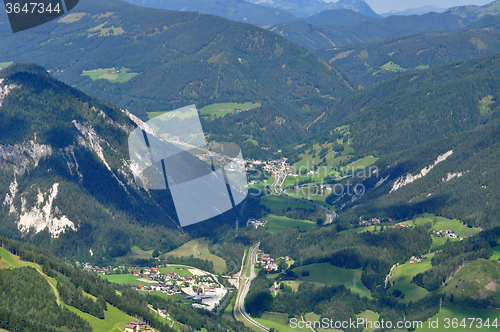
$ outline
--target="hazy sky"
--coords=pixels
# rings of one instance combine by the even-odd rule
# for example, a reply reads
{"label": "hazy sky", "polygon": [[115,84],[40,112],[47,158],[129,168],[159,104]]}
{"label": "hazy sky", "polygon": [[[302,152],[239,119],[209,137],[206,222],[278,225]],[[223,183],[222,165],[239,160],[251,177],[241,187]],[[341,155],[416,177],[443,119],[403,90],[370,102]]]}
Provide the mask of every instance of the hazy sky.
{"label": "hazy sky", "polygon": [[[413,8],[417,8],[429,5],[432,5],[443,8],[447,8],[455,6],[470,5],[484,5],[492,2],[494,0],[421,0],[417,1],[413,0],[365,0],[375,12],[379,13],[383,13],[388,12],[392,10],[401,10]],[[326,2],[337,2],[337,0],[326,0]]]}

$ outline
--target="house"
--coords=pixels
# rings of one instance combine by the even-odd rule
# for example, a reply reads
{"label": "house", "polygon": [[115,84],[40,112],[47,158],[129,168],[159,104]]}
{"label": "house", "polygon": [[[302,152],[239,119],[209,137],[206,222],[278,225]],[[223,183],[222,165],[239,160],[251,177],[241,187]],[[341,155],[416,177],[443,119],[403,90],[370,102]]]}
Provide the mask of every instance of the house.
{"label": "house", "polygon": [[136,327],[137,325],[132,324],[129,324],[125,325],[125,327],[124,332],[137,332]]}
{"label": "house", "polygon": [[169,273],[172,277],[173,275],[174,277],[175,273],[174,271],[170,271]]}
{"label": "house", "polygon": [[152,267],[151,270],[152,271],[157,272],[160,270],[156,267]]}

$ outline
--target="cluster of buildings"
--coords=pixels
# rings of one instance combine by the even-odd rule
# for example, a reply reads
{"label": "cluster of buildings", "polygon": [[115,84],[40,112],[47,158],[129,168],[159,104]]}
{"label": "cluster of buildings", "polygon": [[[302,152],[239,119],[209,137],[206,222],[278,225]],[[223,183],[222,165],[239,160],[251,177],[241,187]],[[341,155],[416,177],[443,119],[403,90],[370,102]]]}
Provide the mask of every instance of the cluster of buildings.
{"label": "cluster of buildings", "polygon": [[420,263],[425,259],[426,259],[428,258],[423,255],[422,255],[418,257],[412,256],[409,261],[411,262],[409,263]]}
{"label": "cluster of buildings", "polygon": [[154,332],[154,330],[148,326],[145,322],[141,321],[131,321],[129,324],[125,325],[125,327],[124,332]]}
{"label": "cluster of buildings", "polygon": [[267,270],[267,272],[277,271],[279,267],[275,260],[274,260],[269,254],[263,253],[263,251],[259,249],[258,252],[258,258],[257,263],[259,263],[260,264],[262,268]]}
{"label": "cluster of buildings", "polygon": [[395,226],[401,227],[412,228],[412,226],[408,224],[405,224],[399,223]]}
{"label": "cluster of buildings", "polygon": [[[363,217],[362,215],[359,219],[359,225],[364,226],[377,225],[382,223],[380,222],[387,222],[391,223],[395,221],[393,218],[370,218],[367,220],[363,219]],[[406,226],[400,223],[396,225],[399,226]]]}
{"label": "cluster of buildings", "polygon": [[247,224],[247,226],[251,226],[250,225],[256,229],[259,227],[267,228],[267,221],[262,221],[258,220],[251,218],[253,219],[248,219]]}
{"label": "cluster of buildings", "polygon": [[453,230],[448,230],[442,231],[444,230],[440,230],[438,231],[433,231],[432,233],[437,236],[441,237],[458,238],[458,237]]}

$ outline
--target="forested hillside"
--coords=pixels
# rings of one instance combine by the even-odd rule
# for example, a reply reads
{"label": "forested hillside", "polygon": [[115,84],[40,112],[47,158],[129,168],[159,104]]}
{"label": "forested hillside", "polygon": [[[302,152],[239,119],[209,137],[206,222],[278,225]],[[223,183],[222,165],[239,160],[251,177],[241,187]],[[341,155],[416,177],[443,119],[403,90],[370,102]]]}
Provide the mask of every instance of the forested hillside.
{"label": "forested hillside", "polygon": [[498,118],[497,105],[498,80],[495,75],[500,69],[500,55],[495,55],[463,62],[454,63],[414,73],[410,73],[382,83],[371,89],[346,98],[330,107],[330,113],[321,120],[317,129],[335,128],[340,125],[349,124],[353,137],[353,146],[360,155],[376,154],[380,156],[410,148],[429,141],[477,128]]}
{"label": "forested hillside", "polygon": [[[186,329],[200,330],[204,328],[210,331],[250,331],[242,323],[231,321],[206,311],[202,313],[192,308],[184,306],[154,295],[143,295],[127,287],[113,284],[89,272],[78,269],[56,258],[49,252],[40,248],[20,242],[0,237],[1,250],[6,250],[11,253],[18,256],[21,260],[35,263],[43,267],[43,273],[57,280],[57,288],[61,296],[61,307],[57,302],[48,280],[32,267],[24,267],[9,269],[0,269],[0,300],[0,329],[5,328],[12,332],[32,330],[52,332],[67,331],[99,331],[92,328],[84,315],[77,315],[66,308],[70,305],[99,319],[103,319],[103,311],[109,311],[112,306],[132,317],[141,318],[158,331],[163,332],[171,332],[176,330],[159,320],[157,315],[150,308],[167,310],[171,318],[183,324]],[[96,311],[88,310],[90,306],[94,306]]]}
{"label": "forested hillside", "polygon": [[[238,23],[214,16],[137,7],[118,0],[90,0],[81,3],[63,21],[51,22],[20,35],[4,34],[0,37],[1,44],[0,57],[17,62],[28,61],[41,64],[57,78],[93,96],[127,109],[144,119],[148,118],[146,112],[165,111],[195,103],[200,108],[205,105],[223,102],[262,102],[259,112],[265,114],[266,124],[281,123],[283,118],[287,124],[299,126],[313,120],[323,112],[323,103],[351,93],[352,89],[340,72],[300,47],[273,33],[248,24]],[[132,77],[127,76],[128,81],[117,81],[111,82],[106,79],[91,80],[92,72],[82,76],[83,72],[100,68],[112,68],[136,75]],[[284,144],[279,132],[262,132],[275,145]],[[3,30],[7,30],[5,13],[1,12],[1,18]],[[46,40],[46,34],[52,35],[50,40]],[[286,126],[275,126],[279,129]]]}
{"label": "forested hillside", "polygon": [[[337,48],[319,49],[314,52],[319,57],[336,66],[363,85],[367,87],[410,72],[418,72],[429,67],[433,67],[452,62],[485,56],[500,52],[500,45],[498,29],[500,17],[489,16],[460,31],[440,32],[431,32],[354,44]],[[487,25],[488,31],[484,31]]]}
{"label": "forested hillside", "polygon": [[392,16],[373,21],[363,21],[359,23],[347,26],[340,26],[331,24],[319,25],[315,25],[302,21],[295,21],[276,24],[268,29],[284,37],[293,42],[310,50],[314,50],[322,48],[333,48],[378,39],[401,36],[425,31],[446,30],[456,30],[472,22],[457,16],[449,14],[428,13],[423,15],[403,16]]}

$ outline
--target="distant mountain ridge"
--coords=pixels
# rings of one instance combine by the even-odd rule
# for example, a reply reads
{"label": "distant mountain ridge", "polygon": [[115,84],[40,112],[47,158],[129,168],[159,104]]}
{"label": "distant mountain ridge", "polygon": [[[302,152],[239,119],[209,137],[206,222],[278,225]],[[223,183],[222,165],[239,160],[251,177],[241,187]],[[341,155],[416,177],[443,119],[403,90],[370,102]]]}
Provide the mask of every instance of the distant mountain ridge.
{"label": "distant mountain ridge", "polygon": [[289,13],[278,8],[271,8],[254,4],[243,0],[221,0],[217,1],[205,0],[185,0],[181,1],[175,0],[123,0],[138,6],[162,9],[170,10],[196,12],[204,14],[210,14],[220,16],[231,20],[253,24],[259,26],[265,26],[294,20],[297,18]]}
{"label": "distant mountain ridge", "polygon": [[330,2],[328,3],[321,0],[248,0],[252,3],[279,9],[289,12],[295,16],[301,18],[305,18],[321,12],[325,10],[348,9],[364,15],[377,18],[381,16],[372,10],[370,6],[363,0],[340,0],[335,3]]}
{"label": "distant mountain ridge", "polygon": [[441,13],[446,11],[448,9],[430,5],[421,7],[402,10],[401,11],[393,10],[389,12],[379,14],[383,17],[385,17],[393,15],[420,15],[425,14],[431,12]]}

